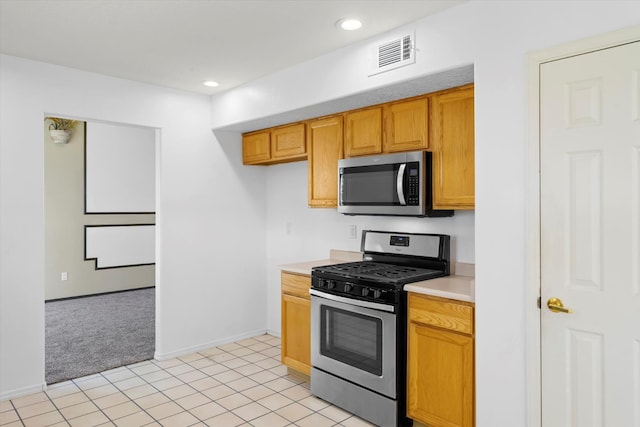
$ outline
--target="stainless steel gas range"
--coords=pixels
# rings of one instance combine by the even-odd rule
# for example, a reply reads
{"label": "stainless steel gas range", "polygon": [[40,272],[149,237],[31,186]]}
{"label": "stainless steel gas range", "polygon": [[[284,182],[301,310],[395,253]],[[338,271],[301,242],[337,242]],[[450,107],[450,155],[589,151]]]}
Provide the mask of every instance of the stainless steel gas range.
{"label": "stainless steel gas range", "polygon": [[316,267],[312,269],[311,302],[311,390],[313,394],[379,426],[410,426],[413,422],[406,417],[406,318],[407,296],[402,289],[405,284],[449,275],[450,255],[450,235],[402,233],[367,230],[362,233],[361,249],[364,261]]}

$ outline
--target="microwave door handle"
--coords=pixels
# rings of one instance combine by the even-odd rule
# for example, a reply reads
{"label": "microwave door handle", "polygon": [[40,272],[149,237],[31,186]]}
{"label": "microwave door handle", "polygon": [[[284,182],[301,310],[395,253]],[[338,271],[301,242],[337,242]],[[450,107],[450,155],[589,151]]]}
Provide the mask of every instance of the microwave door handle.
{"label": "microwave door handle", "polygon": [[406,203],[404,195],[404,178],[406,166],[406,163],[402,163],[404,164],[401,164],[398,170],[396,186],[397,194],[400,204],[401,205],[406,205]]}

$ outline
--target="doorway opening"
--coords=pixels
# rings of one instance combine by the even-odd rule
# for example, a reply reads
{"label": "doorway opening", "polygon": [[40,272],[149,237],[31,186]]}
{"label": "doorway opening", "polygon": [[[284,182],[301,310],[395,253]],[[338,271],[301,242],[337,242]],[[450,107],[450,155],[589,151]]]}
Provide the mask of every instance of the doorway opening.
{"label": "doorway opening", "polygon": [[44,138],[45,214],[45,382],[51,384],[154,358],[155,348],[156,259],[155,226],[159,133],[158,129],[88,120],[75,122],[68,143],[54,142],[49,133],[50,120],[45,120]]}

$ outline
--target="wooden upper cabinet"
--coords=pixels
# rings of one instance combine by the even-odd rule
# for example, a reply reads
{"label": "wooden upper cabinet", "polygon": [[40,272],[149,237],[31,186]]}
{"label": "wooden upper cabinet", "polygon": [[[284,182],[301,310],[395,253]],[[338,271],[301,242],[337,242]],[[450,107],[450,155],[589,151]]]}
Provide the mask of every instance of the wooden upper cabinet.
{"label": "wooden upper cabinet", "polygon": [[276,128],[271,131],[271,157],[275,160],[283,160],[281,159],[296,160],[300,159],[304,160],[307,156],[306,153],[305,130],[305,125],[303,123]]}
{"label": "wooden upper cabinet", "polygon": [[396,152],[426,150],[428,147],[428,97],[389,104],[384,106],[384,152]]}
{"label": "wooden upper cabinet", "polygon": [[337,194],[338,160],[343,158],[343,123],[341,114],[325,118],[308,122],[307,127],[308,171],[308,204],[312,207],[337,207]]}
{"label": "wooden upper cabinet", "polygon": [[268,131],[262,131],[250,133],[243,135],[242,149],[243,151],[243,164],[261,164],[269,161],[271,156],[270,143],[270,132]]}
{"label": "wooden upper cabinet", "polygon": [[382,108],[378,107],[345,113],[345,144],[344,151],[346,157],[377,154],[382,153]]}
{"label": "wooden upper cabinet", "polygon": [[474,85],[470,84],[408,99],[342,113],[336,115],[249,133],[243,135],[243,163],[249,165],[267,165],[308,159],[308,204],[312,207],[337,207],[337,162],[340,158],[386,153],[429,150],[433,152],[433,208],[440,210],[475,210],[474,107]]}
{"label": "wooden upper cabinet", "polygon": [[471,210],[475,208],[474,132],[474,89],[472,84],[461,88],[437,93],[431,96],[431,143],[433,154],[433,209],[442,209]]}
{"label": "wooden upper cabinet", "polygon": [[258,164],[265,165],[302,160],[307,159],[305,135],[305,127],[304,123],[300,123],[244,134],[243,137],[243,164],[255,165]]}

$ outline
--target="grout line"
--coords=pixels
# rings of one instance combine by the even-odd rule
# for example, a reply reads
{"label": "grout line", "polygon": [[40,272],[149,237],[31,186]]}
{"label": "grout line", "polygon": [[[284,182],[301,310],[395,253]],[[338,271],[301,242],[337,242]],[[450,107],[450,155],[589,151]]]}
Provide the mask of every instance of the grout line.
{"label": "grout line", "polygon": [[[104,378],[121,393],[125,395],[129,401],[136,405],[139,409],[150,417],[153,421],[147,424],[149,424],[160,421],[150,414],[143,408],[132,398],[127,395],[125,391],[121,389],[113,382],[109,378],[105,376],[100,373],[100,375]],[[135,376],[130,378],[139,378],[145,382],[153,387],[153,385],[149,384],[145,380],[141,378],[133,371],[127,366],[124,367]],[[115,422],[118,418],[114,419],[110,417],[105,413],[108,419],[115,424]],[[129,414],[119,418],[125,418],[124,417],[134,414]],[[121,380],[124,381],[129,378]],[[118,406],[117,404],[113,406]]]}
{"label": "grout line", "polygon": [[20,414],[17,409],[18,409],[14,404],[12,400],[9,400],[10,403],[14,411],[18,417],[18,419],[22,425],[24,427],[25,427],[24,421],[23,420]]}
{"label": "grout line", "polygon": [[[80,390],[89,400],[89,401],[95,405],[102,414],[106,417],[108,421],[112,422],[115,421],[110,418],[104,411],[104,410],[94,403],[93,399],[88,395],[87,394],[84,389],[83,389],[77,384],[72,379],[72,381]],[[104,378],[108,383],[113,385],[109,380],[109,379],[103,376],[102,373],[99,373],[100,377]],[[69,425],[71,423],[67,421]]]}
{"label": "grout line", "polygon": [[[169,399],[177,405],[184,411],[189,413],[190,414],[200,422],[205,422],[205,420],[203,420],[198,417],[192,413],[191,414],[191,410],[187,409],[183,406],[179,404],[176,400],[165,394],[164,391],[159,389],[155,386],[154,386],[152,382],[149,382],[143,378],[134,371],[133,371],[127,367],[136,377],[142,379],[145,383],[150,385],[160,393]],[[163,371],[170,375],[171,377],[176,379],[179,381],[184,385],[186,385],[196,392],[191,394],[196,394],[198,393],[203,394],[201,391],[196,389],[189,384],[185,382],[176,375],[172,374],[172,373],[167,371],[167,369],[169,369],[173,367],[164,368],[156,364],[153,359],[149,361],[152,363]],[[203,357],[200,358],[193,361],[204,359],[208,359],[217,364],[223,365],[227,370],[236,372],[237,373],[243,377],[248,378],[247,376],[239,372],[232,368],[227,367],[229,366],[224,365],[224,362],[218,362],[214,360],[208,356],[199,352],[195,352]],[[201,369],[194,366],[190,363],[181,359],[178,357],[174,358],[178,360],[182,363],[180,364],[185,364],[192,368],[196,371],[200,372],[210,378],[216,379],[211,375],[207,374],[207,373],[202,371]],[[156,419],[144,409],[139,406],[132,398],[131,400],[146,413],[155,421],[159,422],[161,424],[159,420]],[[233,356],[233,359],[239,358],[241,356],[237,356],[225,350],[221,349],[220,350],[229,355]],[[241,392],[234,389],[235,394],[236,393],[241,394],[246,397],[248,398],[250,397],[246,396]],[[228,409],[223,406],[225,410],[225,412],[232,412],[233,414],[233,410]],[[253,362],[249,362],[244,359],[241,359],[249,363],[246,364],[253,364]],[[115,387],[119,390],[118,386],[112,383],[114,387]],[[276,347],[269,344],[268,344],[271,348]],[[264,408],[271,412],[273,412],[268,408]],[[260,372],[267,370],[259,366],[263,369]],[[258,403],[252,399],[250,400],[253,402]],[[126,392],[120,391],[126,395]],[[210,399],[213,403],[215,400]],[[111,382],[107,377],[107,381]],[[217,354],[212,356],[211,357],[217,356]],[[195,408],[190,409],[194,409],[198,407],[197,405]],[[241,344],[237,344],[241,346],[243,345]],[[259,353],[255,351],[254,351],[254,353]],[[244,346],[243,346],[245,348],[249,348]],[[210,398],[207,396],[208,400]],[[269,357],[265,357],[265,359],[267,358]],[[163,380],[159,380],[157,381],[161,381]],[[181,387],[179,386],[175,386],[177,387]],[[174,415],[170,415],[170,417],[172,416]],[[205,404],[202,405],[206,405],[206,402]],[[245,421],[247,420],[242,419]],[[223,385],[222,382],[221,385]],[[170,388],[176,388],[172,387]],[[219,348],[221,347],[216,347]],[[171,389],[166,389],[169,390]],[[158,406],[160,405],[155,405]],[[173,414],[176,415],[178,414]]]}

